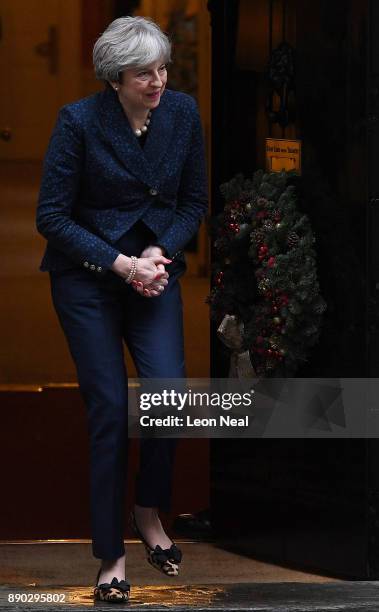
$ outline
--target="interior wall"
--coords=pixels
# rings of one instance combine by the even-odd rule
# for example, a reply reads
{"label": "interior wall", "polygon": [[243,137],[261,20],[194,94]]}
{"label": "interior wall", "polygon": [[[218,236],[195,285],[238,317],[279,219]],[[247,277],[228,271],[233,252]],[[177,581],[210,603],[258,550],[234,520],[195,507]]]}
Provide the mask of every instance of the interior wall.
{"label": "interior wall", "polygon": [[3,78],[3,91],[0,97],[0,159],[4,161],[42,161],[59,107],[80,97],[80,6],[78,0],[52,0],[46,4],[38,0],[30,0],[27,11],[23,0],[1,0],[1,13],[0,62]]}
{"label": "interior wall", "polygon": [[102,0],[102,2],[93,2],[93,0],[80,0],[81,8],[80,22],[81,34],[81,94],[83,97],[103,89],[103,84],[95,78],[93,69],[92,54],[93,46],[96,40],[114,18],[114,0]]}

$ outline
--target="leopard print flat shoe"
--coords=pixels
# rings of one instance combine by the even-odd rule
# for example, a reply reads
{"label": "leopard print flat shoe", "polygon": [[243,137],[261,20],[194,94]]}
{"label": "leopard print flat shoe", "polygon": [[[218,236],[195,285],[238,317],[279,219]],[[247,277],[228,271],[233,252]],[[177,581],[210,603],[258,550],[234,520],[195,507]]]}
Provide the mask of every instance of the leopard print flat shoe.
{"label": "leopard print flat shoe", "polygon": [[113,602],[111,603],[123,603],[128,601],[130,596],[130,584],[125,580],[119,581],[115,576],[110,583],[104,583],[98,584],[101,568],[98,572],[96,582],[96,586],[94,589],[94,600]]}
{"label": "leopard print flat shoe", "polygon": [[172,543],[171,547],[167,549],[163,549],[158,544],[153,550],[143,537],[137,526],[134,512],[131,512],[130,517],[130,523],[133,530],[137,536],[142,542],[145,548],[147,560],[154,568],[169,576],[177,576],[179,573],[179,565],[182,559],[182,553],[175,543]]}

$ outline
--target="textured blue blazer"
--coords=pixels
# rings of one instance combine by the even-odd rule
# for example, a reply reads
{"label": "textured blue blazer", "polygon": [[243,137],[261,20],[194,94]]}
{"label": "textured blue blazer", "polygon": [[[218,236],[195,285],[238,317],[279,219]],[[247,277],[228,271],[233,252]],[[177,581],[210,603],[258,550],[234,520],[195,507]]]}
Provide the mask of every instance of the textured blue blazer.
{"label": "textured blue blazer", "polygon": [[140,218],[155,234],[157,243],[166,249],[168,256],[174,259],[183,257],[182,249],[197,230],[207,209],[208,197],[203,133],[195,100],[186,94],[167,89],[163,92],[159,106],[153,109],[144,147],[140,146],[114,90],[108,87],[103,91],[61,108],[46,154],[36,217],[37,230],[48,240],[40,267],[40,271],[65,269],[82,265],[97,274],[105,274],[120,252],[113,244]]}

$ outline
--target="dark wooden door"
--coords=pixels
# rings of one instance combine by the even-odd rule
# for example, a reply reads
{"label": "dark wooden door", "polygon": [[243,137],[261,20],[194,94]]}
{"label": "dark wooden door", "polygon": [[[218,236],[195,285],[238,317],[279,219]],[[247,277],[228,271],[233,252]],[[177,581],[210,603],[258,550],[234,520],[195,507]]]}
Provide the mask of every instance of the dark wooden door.
{"label": "dark wooden door", "polygon": [[[322,293],[328,304],[322,335],[307,365],[297,374],[301,377],[376,377],[379,365],[378,291],[379,287],[379,0],[319,0],[315,2],[288,0],[286,18],[292,25],[291,43],[296,49],[296,118],[291,130],[303,144],[303,173],[298,185],[301,207],[310,217],[317,240],[318,269]],[[212,442],[212,517],[221,543],[230,548],[290,565],[318,569],[333,575],[378,579],[379,521],[379,453],[377,440],[327,440],[257,439],[253,440],[217,440]],[[248,3],[228,0],[207,3],[212,14],[214,79],[214,128],[216,154],[213,158],[214,213],[222,206],[218,192],[218,185],[239,171],[249,174],[261,165],[263,137],[265,133],[264,100],[265,60],[268,56],[270,2],[255,0],[253,4],[261,18],[251,21],[251,54],[261,40],[261,65],[251,60],[251,68],[239,65],[237,56],[239,24]],[[227,375],[227,355],[213,334],[213,376]],[[243,106],[245,110],[245,130],[238,130],[239,115],[235,111]],[[236,126],[236,130],[222,130],[220,126]],[[221,72],[220,63],[226,56],[228,61]],[[271,3],[277,9],[283,4],[277,1]],[[248,90],[248,105],[243,97]]]}

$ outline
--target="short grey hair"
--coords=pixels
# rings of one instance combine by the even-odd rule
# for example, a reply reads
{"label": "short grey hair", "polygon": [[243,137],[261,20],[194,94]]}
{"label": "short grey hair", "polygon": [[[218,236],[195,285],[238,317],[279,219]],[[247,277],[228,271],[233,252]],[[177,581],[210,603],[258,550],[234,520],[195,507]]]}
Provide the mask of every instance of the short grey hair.
{"label": "short grey hair", "polygon": [[119,81],[121,71],[130,68],[144,68],[150,64],[160,60],[164,63],[169,63],[171,59],[171,43],[167,35],[162,31],[158,25],[149,18],[138,16],[132,17],[128,16],[116,19],[111,23],[95,43],[93,51],[93,60],[96,77],[107,81]]}

